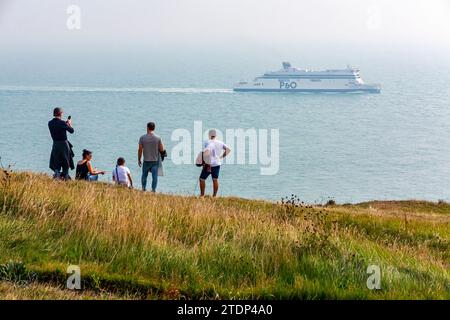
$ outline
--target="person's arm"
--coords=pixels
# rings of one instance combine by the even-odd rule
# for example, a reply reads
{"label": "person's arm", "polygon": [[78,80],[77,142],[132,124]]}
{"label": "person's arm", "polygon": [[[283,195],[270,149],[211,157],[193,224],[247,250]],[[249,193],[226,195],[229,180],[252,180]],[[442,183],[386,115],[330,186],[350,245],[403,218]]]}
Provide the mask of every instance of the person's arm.
{"label": "person's arm", "polygon": [[159,141],[159,151],[162,152],[165,150],[164,147],[164,146],[161,139]]}
{"label": "person's arm", "polygon": [[130,182],[130,186],[133,187],[133,182],[131,176],[132,175],[128,172],[127,171],[127,175]]}
{"label": "person's arm", "polygon": [[143,148],[141,143],[139,143],[138,148],[138,164],[140,168],[142,166],[141,157],[142,159]]}
{"label": "person's arm", "polygon": [[66,129],[69,133],[73,134],[74,133],[74,129],[73,129],[71,120],[67,120],[66,123]]}
{"label": "person's arm", "polygon": [[106,172],[99,170],[95,170],[92,166],[90,161],[88,161],[87,164],[89,173],[92,175],[98,175],[100,174],[102,175]]}
{"label": "person's arm", "polygon": [[221,157],[222,159],[226,157],[231,151],[231,150],[228,146],[224,144],[223,146],[224,150],[224,151]]}

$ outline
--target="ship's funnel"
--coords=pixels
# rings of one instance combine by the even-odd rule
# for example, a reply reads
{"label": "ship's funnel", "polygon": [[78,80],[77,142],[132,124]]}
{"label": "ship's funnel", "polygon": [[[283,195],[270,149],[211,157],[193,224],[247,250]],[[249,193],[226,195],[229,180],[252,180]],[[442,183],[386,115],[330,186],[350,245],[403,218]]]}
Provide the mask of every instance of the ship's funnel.
{"label": "ship's funnel", "polygon": [[291,68],[291,64],[288,62],[282,62],[282,65],[284,69],[288,69]]}

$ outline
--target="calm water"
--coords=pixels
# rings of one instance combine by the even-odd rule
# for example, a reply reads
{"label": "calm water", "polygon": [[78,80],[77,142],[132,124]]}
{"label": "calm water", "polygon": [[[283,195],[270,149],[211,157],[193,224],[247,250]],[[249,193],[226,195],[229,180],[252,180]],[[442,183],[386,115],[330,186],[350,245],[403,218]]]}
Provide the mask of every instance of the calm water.
{"label": "calm water", "polygon": [[[204,69],[201,64],[186,65],[181,61],[163,68],[163,63],[148,64],[142,67],[132,62],[110,72],[107,65],[96,69],[79,67],[65,72],[45,64],[30,70],[20,68],[19,64],[4,67],[5,72],[0,77],[0,154],[4,165],[13,164],[15,169],[47,172],[51,142],[47,126],[53,106],[65,106],[66,115],[71,114],[76,132],[70,139],[74,146],[78,158],[83,148],[94,150],[94,167],[111,171],[118,156],[125,156],[137,186],[141,184],[136,159],[138,137],[144,133],[146,121],[154,120],[157,124],[157,130],[169,152],[177,142],[170,141],[173,129],[183,128],[193,131],[194,121],[202,121],[204,130],[213,127],[223,130],[230,128],[278,128],[280,132],[280,168],[278,174],[271,176],[260,176],[259,165],[226,165],[221,172],[221,195],[235,195],[252,198],[277,199],[293,193],[310,202],[324,202],[330,197],[339,202],[358,202],[373,199],[450,199],[450,80],[449,65],[403,62],[405,64],[359,61],[363,78],[368,82],[380,82],[383,88],[381,94],[274,94],[234,93],[228,89],[240,78],[250,78],[270,69],[278,68],[278,61],[257,61],[251,65],[247,60],[239,63],[234,61],[220,66],[211,63]],[[191,194],[195,192],[199,169],[192,165],[174,165],[169,158],[165,163],[166,176],[160,179],[159,190],[165,192]],[[339,64],[325,65],[321,67],[339,67]],[[110,181],[109,175],[100,178],[104,181]]]}

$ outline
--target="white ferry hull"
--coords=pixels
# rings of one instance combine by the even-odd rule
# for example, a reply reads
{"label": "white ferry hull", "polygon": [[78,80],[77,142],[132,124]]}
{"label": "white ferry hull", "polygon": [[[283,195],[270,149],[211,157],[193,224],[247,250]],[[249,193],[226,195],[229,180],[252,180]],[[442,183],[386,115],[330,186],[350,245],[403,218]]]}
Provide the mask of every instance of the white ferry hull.
{"label": "white ferry hull", "polygon": [[285,89],[269,88],[241,88],[235,87],[232,91],[239,92],[289,92],[318,93],[349,93],[353,92],[358,93],[358,92],[365,93],[380,93],[382,89],[375,87],[351,88],[343,88],[339,89],[335,88],[314,88],[316,89],[308,88]]}

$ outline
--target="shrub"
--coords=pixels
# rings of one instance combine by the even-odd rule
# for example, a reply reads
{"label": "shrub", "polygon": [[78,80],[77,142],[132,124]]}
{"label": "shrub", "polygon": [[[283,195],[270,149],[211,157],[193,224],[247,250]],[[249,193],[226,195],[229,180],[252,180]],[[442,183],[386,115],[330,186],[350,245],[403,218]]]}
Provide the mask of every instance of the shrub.
{"label": "shrub", "polygon": [[10,261],[7,263],[0,265],[0,280],[12,282],[20,284],[26,284],[33,281],[35,278],[34,274],[28,271],[23,262],[18,262]]}

